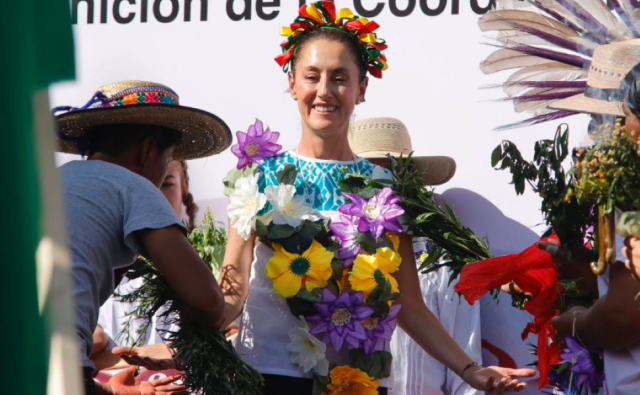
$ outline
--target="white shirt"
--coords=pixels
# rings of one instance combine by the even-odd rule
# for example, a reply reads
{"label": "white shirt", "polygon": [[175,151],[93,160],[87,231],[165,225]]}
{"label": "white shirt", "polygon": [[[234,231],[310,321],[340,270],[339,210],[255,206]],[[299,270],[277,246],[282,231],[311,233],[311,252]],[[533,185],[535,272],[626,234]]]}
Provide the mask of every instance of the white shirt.
{"label": "white shirt", "polygon": [[[615,351],[604,350],[604,367],[606,379],[605,385],[608,391],[607,395],[635,395],[640,394],[640,343],[634,346],[623,350]],[[609,284],[609,271],[604,275],[598,277],[598,286],[600,297],[604,296],[608,292]],[[619,250],[624,244],[624,239],[620,237],[616,237],[616,248]]]}
{"label": "white shirt", "polygon": [[[114,340],[116,344],[123,346],[132,346],[131,342],[128,342],[126,336],[122,336],[122,332],[130,318],[127,314],[133,311],[137,304],[133,304],[116,302],[112,295],[101,307],[99,313],[98,323],[109,337]],[[146,332],[142,337],[140,344],[145,345],[163,343],[161,332],[167,330],[173,330],[160,315],[164,313],[164,307],[161,307],[153,318],[151,324]],[[138,278],[130,281],[127,277],[123,277],[122,281],[115,291],[114,294],[127,294],[142,286],[143,282],[143,278]],[[137,339],[137,331],[142,325],[142,321],[138,319],[133,319],[129,328],[129,335],[133,340]]]}
{"label": "white shirt", "polygon": [[[394,360],[392,366],[394,382],[393,389],[389,391],[389,395],[479,395],[483,393],[470,387],[456,374],[430,356],[398,326],[391,341],[391,347]],[[453,289],[457,281],[449,285],[451,275],[449,270],[444,268],[434,272],[420,276],[421,286],[425,303],[438,319],[447,331],[461,347],[474,361],[481,363],[481,346],[480,307],[478,303],[472,306],[458,296]],[[417,252],[424,249],[414,242],[414,249]]]}

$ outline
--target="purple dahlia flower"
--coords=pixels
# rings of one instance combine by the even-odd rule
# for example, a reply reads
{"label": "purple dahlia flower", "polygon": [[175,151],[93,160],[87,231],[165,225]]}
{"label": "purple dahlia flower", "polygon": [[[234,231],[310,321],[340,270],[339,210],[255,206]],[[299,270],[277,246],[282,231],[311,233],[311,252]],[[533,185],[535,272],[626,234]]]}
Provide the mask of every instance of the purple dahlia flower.
{"label": "purple dahlia flower", "polygon": [[328,344],[331,344],[335,351],[339,351],[343,348],[345,341],[353,348],[360,347],[360,342],[367,339],[366,333],[361,321],[371,316],[374,312],[373,308],[362,305],[364,296],[362,292],[349,293],[344,291],[338,298],[327,288],[324,288],[322,295],[322,302],[313,304],[319,313],[319,314],[307,317],[307,321],[316,325],[309,332],[315,336],[322,335],[322,341]]}
{"label": "purple dahlia flower", "polygon": [[364,350],[366,355],[370,355],[373,351],[384,351],[386,342],[391,340],[394,331],[396,327],[396,318],[401,309],[401,305],[396,303],[397,304],[392,305],[388,314],[384,319],[369,317],[362,322],[366,332],[367,338],[364,342]]}
{"label": "purple dahlia flower", "polygon": [[261,165],[264,164],[264,159],[277,154],[282,149],[281,145],[276,144],[279,137],[279,132],[273,132],[268,128],[264,131],[263,124],[260,120],[256,120],[255,124],[250,126],[247,133],[237,131],[238,144],[231,147],[232,153],[240,159],[236,167],[241,170],[253,163]]}
{"label": "purple dahlia flower", "polygon": [[598,354],[597,351],[590,349],[582,345],[579,341],[569,336],[564,339],[568,347],[564,351],[565,353],[561,355],[561,359],[572,364],[571,371],[576,374],[575,386],[579,388],[584,384],[587,390],[588,394],[591,394],[593,386],[602,387],[604,383],[605,376],[602,370],[599,366],[601,362],[596,360]]}
{"label": "purple dahlia flower", "polygon": [[351,267],[355,258],[360,252],[360,244],[357,239],[358,233],[358,225],[360,220],[359,217],[342,215],[341,218],[341,222],[331,222],[329,226],[334,235],[341,243],[341,247],[338,253],[338,259],[344,261],[346,267]]}
{"label": "purple dahlia flower", "polygon": [[397,218],[405,212],[398,204],[401,200],[398,196],[394,195],[391,188],[386,187],[370,199],[366,200],[357,195],[348,193],[343,193],[351,202],[341,206],[339,210],[341,213],[358,217],[360,219],[359,223],[358,232],[363,233],[370,232],[374,238],[380,237],[385,230],[395,232],[402,232],[403,230],[399,223]]}

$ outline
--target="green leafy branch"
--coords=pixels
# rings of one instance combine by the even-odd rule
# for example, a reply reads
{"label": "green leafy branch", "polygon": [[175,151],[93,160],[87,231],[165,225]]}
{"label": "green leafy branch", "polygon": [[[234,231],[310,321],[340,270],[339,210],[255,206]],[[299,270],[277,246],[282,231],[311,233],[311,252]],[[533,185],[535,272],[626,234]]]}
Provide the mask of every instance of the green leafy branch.
{"label": "green leafy branch", "polygon": [[[155,269],[150,261],[139,258],[126,275],[131,280],[140,278],[144,280],[143,285],[127,295],[117,295],[117,300],[121,302],[135,304],[135,308],[129,315],[122,334],[129,336],[129,330],[133,320],[141,320],[143,324],[136,333],[137,339],[129,339],[131,345],[140,344],[150,325],[153,318],[161,307],[165,306],[165,311],[159,318],[164,320],[169,325],[175,325],[179,328],[174,331],[164,331],[160,334],[170,346],[178,370],[185,372],[184,383],[191,392],[206,395],[226,395],[230,394],[253,395],[262,395],[263,379],[259,372],[247,365],[236,352],[232,343],[226,339],[225,332],[210,331],[181,320],[180,313],[183,306],[178,296],[165,278]],[[211,212],[207,210],[203,223],[189,235],[189,239],[203,260],[214,273],[218,274],[222,265],[227,238],[226,233],[221,225],[216,223]]]}
{"label": "green leafy branch", "polygon": [[542,198],[541,208],[546,224],[552,227],[558,236],[562,244],[571,249],[582,247],[584,243],[585,231],[595,223],[595,216],[591,213],[592,205],[579,202],[572,196],[567,197],[567,193],[577,182],[573,174],[567,174],[562,165],[569,155],[568,144],[569,132],[568,127],[561,125],[557,130],[553,140],[541,140],[535,143],[533,161],[529,162],[524,159],[516,145],[509,141],[503,141],[492,153],[491,165],[498,170],[509,170],[512,175],[512,183],[518,195],[523,194],[528,184],[532,190]]}

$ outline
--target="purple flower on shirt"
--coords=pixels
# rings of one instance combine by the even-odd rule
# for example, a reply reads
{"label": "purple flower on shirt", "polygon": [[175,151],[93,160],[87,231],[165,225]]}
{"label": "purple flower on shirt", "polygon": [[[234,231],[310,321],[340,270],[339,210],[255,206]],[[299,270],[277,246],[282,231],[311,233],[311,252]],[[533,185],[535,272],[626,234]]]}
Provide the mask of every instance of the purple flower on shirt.
{"label": "purple flower on shirt", "polygon": [[391,340],[392,335],[396,327],[396,318],[400,311],[401,305],[397,303],[392,305],[388,314],[384,319],[369,317],[362,321],[367,337],[367,338],[364,342],[364,350],[366,355],[369,355],[375,351],[384,351],[386,342]]}
{"label": "purple flower on shirt", "polygon": [[341,222],[330,222],[329,227],[335,237],[339,240],[341,247],[338,253],[338,259],[342,260],[347,268],[352,266],[354,258],[361,252],[360,244],[357,239],[358,233],[358,226],[360,219],[357,217],[353,216],[341,215]]}
{"label": "purple flower on shirt", "polygon": [[592,394],[592,389],[595,385],[599,388],[603,386],[605,378],[602,368],[602,362],[597,351],[583,346],[579,341],[572,337],[568,336],[565,340],[567,347],[561,357],[561,359],[572,364],[571,371],[575,373],[575,387],[580,388],[584,385],[588,394]]}
{"label": "purple flower on shirt", "polygon": [[359,218],[358,229],[359,233],[365,233],[370,232],[374,238],[380,237],[384,231],[398,232],[402,232],[403,230],[399,223],[397,218],[405,212],[398,204],[402,201],[398,196],[394,195],[391,188],[385,186],[378,194],[367,200],[355,194],[343,193],[351,202],[343,205],[338,209],[341,213],[357,217]]}
{"label": "purple flower on shirt", "polygon": [[363,292],[345,292],[337,297],[328,288],[324,288],[322,295],[322,302],[316,303],[314,305],[319,314],[307,317],[307,321],[316,325],[309,332],[315,336],[322,335],[322,341],[328,344],[331,344],[335,351],[339,351],[343,348],[345,341],[353,348],[359,348],[360,342],[367,339],[366,333],[361,321],[371,316],[374,312],[373,308],[362,305],[364,296]]}
{"label": "purple flower on shirt", "polygon": [[260,120],[256,120],[255,124],[250,126],[247,133],[237,131],[238,144],[231,147],[232,153],[240,159],[236,167],[241,170],[253,163],[261,165],[264,164],[264,159],[277,154],[282,149],[281,145],[276,144],[279,137],[279,132],[273,132],[268,128],[264,131],[263,124]]}

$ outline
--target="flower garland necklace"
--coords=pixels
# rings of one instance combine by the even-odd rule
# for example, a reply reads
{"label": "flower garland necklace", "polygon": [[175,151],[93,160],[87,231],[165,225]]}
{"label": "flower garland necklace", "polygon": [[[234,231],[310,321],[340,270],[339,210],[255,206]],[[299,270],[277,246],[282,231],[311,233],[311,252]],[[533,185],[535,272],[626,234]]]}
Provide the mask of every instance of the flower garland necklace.
{"label": "flower garland necklace", "polygon": [[[271,281],[274,292],[285,298],[292,314],[299,319],[289,333],[291,362],[304,374],[312,373],[314,377],[314,394],[339,395],[357,394],[377,395],[380,379],[390,377],[392,357],[387,350],[401,307],[396,301],[399,297],[399,286],[393,274],[398,271],[402,260],[399,253],[399,233],[404,232],[397,218],[405,212],[399,205],[401,201],[389,187],[373,187],[361,174],[350,174],[337,184],[348,202],[338,208],[340,220],[325,220],[320,213],[308,204],[308,197],[297,196],[295,184],[298,174],[307,186],[297,152],[295,164],[287,164],[277,173],[277,184],[265,186],[263,193],[257,185],[262,175],[257,163],[264,164],[265,158],[277,154],[275,132],[266,131],[258,120],[247,133],[238,132],[239,143],[231,149],[242,163],[225,178],[226,191],[230,197],[229,214],[230,223],[246,241],[254,232],[259,241],[270,247],[274,252],[266,264],[264,274]],[[326,359],[328,346],[337,351],[348,350],[348,364],[339,365]],[[355,156],[356,172],[361,173]]]}

